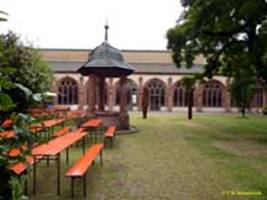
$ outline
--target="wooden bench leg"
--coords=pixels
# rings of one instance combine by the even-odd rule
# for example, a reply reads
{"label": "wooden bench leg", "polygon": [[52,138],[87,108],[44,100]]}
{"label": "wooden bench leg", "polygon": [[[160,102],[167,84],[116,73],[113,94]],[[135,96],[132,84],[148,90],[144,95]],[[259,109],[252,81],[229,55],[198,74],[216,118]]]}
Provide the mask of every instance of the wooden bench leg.
{"label": "wooden bench leg", "polygon": [[[27,195],[28,195],[28,181],[27,177],[26,177],[24,185],[24,194]],[[26,169],[25,176],[29,175],[28,174],[27,171]]]}
{"label": "wooden bench leg", "polygon": [[50,157],[48,156],[46,156],[46,163],[48,167],[50,163]]}
{"label": "wooden bench leg", "polygon": [[100,162],[102,166],[103,164],[103,150],[101,150],[100,153]]}
{"label": "wooden bench leg", "polygon": [[36,159],[34,155],[33,160],[34,158],[33,171],[33,186],[32,184],[33,188],[33,193],[35,196],[36,192],[36,174],[37,168],[36,170],[37,166]]}
{"label": "wooden bench leg", "polygon": [[86,198],[86,172],[83,178],[83,194],[84,200]]}
{"label": "wooden bench leg", "polygon": [[60,193],[60,152],[57,156],[57,194],[59,197]]}
{"label": "wooden bench leg", "polygon": [[73,200],[74,196],[74,179],[75,178],[71,177],[71,197]]}
{"label": "wooden bench leg", "polygon": [[83,137],[82,142],[82,146],[83,154],[85,154],[85,137]]}
{"label": "wooden bench leg", "polygon": [[111,144],[111,148],[113,148],[113,137],[110,137]]}
{"label": "wooden bench leg", "polygon": [[67,148],[66,151],[66,164],[69,164],[69,148]]}

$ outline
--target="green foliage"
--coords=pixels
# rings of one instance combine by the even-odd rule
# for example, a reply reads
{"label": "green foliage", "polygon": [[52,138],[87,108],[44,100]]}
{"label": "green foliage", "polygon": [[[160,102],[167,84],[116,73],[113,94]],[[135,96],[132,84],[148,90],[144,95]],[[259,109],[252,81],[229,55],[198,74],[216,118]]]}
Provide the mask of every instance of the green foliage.
{"label": "green foliage", "polygon": [[194,77],[190,77],[186,76],[187,77],[183,77],[181,81],[181,82],[184,87],[186,91],[188,91],[192,89],[193,89],[194,85],[195,87],[196,79]]}
{"label": "green foliage", "polygon": [[48,64],[42,60],[41,55],[39,51],[31,47],[25,47],[16,34],[10,32],[6,35],[2,35],[4,43],[4,57],[6,57],[7,61],[4,65],[11,66],[17,70],[10,75],[11,81],[19,83],[30,89],[33,93],[42,92],[48,91],[50,89],[50,85],[52,80],[52,71]]}
{"label": "green foliage", "polygon": [[7,21],[6,16],[9,15],[5,12],[0,10],[0,22]]}
{"label": "green foliage", "polygon": [[222,74],[231,77],[234,71],[238,71],[241,65],[240,62],[246,63],[246,66],[253,67],[257,77],[267,80],[267,66],[266,62],[267,42],[267,2],[264,0],[211,0],[207,1],[199,0],[182,0],[182,5],[185,6],[185,11],[175,27],[168,30],[167,34],[168,42],[168,48],[172,50],[173,54],[173,60],[179,68],[184,61],[188,67],[191,67],[195,56],[201,54],[206,58],[205,70],[203,77],[211,78],[214,74]]}
{"label": "green foliage", "polygon": [[[27,155],[31,154],[31,149],[34,139],[29,129],[29,125],[33,122],[33,118],[26,114],[20,113],[22,111],[26,111],[29,106],[35,102],[36,98],[34,93],[44,93],[49,89],[52,78],[52,72],[46,63],[41,60],[41,54],[36,50],[30,47],[25,47],[16,35],[10,32],[6,35],[0,35],[0,132],[6,128],[1,126],[2,123],[5,118],[11,119],[13,123],[11,128],[15,133],[15,137],[10,138],[0,137],[0,199],[21,199],[23,194],[22,185],[25,180],[25,177],[20,177],[13,174],[9,169],[14,163],[22,161],[25,162]],[[9,152],[13,149],[19,149],[20,153],[15,156],[10,156]],[[4,12],[0,11],[0,22],[7,19],[1,16],[2,15],[8,15]],[[42,98],[38,98],[40,102],[44,99]]]}
{"label": "green foliage", "polygon": [[[51,68],[42,60],[41,55],[39,51],[31,47],[25,47],[23,43],[19,39],[17,35],[11,32],[6,35],[1,35],[2,47],[2,61],[1,59],[0,64],[4,69],[11,65],[15,70],[11,73],[5,73],[4,79],[8,79],[13,83],[18,83],[16,87],[10,88],[5,88],[4,90],[11,98],[16,105],[16,111],[23,112],[27,110],[29,106],[34,105],[34,100],[28,98],[30,90],[33,93],[43,93],[49,91],[52,79],[53,79],[52,72]],[[25,90],[27,87],[29,90],[27,93]]]}

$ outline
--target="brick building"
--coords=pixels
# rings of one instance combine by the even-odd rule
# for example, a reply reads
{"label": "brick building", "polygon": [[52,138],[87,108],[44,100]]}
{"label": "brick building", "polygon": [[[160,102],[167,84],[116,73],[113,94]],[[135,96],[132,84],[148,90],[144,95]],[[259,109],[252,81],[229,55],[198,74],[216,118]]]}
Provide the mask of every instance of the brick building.
{"label": "brick building", "polygon": [[[171,56],[169,51],[130,50],[121,50],[125,61],[135,68],[135,73],[128,77],[128,110],[136,110],[140,109],[140,100],[142,96],[142,92],[144,87],[148,88],[150,96],[150,110],[161,111],[177,111],[186,110],[187,102],[184,89],[179,82],[184,75],[189,75],[203,71],[203,67],[204,60],[201,56],[197,57],[194,62],[194,66],[190,69],[184,68],[177,69],[172,61]],[[82,108],[86,109],[90,92],[88,88],[88,77],[83,76],[77,72],[77,69],[83,65],[88,59],[91,50],[55,49],[41,49],[43,57],[47,62],[51,64],[55,76],[55,80],[51,89],[57,93],[56,104],[67,105],[73,108]],[[236,111],[231,100],[231,97],[228,91],[228,83],[227,78],[220,76],[215,76],[213,79],[203,84],[196,85],[194,93],[194,109],[199,112],[206,112],[210,111],[215,112],[229,112]],[[105,95],[105,104],[108,109],[113,110],[118,110],[120,94],[120,89],[117,78],[109,78],[106,80]],[[267,92],[259,85],[252,103],[252,111],[258,111],[267,104]]]}

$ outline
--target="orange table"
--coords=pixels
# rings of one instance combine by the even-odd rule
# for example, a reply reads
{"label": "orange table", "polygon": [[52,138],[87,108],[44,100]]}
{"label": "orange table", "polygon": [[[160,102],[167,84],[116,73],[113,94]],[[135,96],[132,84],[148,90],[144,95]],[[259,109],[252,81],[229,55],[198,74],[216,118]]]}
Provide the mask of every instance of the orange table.
{"label": "orange table", "polygon": [[13,123],[11,119],[8,119],[4,120],[4,122],[2,124],[3,127],[6,128],[10,127],[14,124]]}
{"label": "orange table", "polygon": [[15,132],[13,130],[9,130],[9,131],[0,132],[0,138],[7,138],[7,139],[15,137]]}
{"label": "orange table", "polygon": [[89,132],[92,136],[93,134],[95,144],[97,141],[97,137],[98,131],[97,131],[99,127],[103,124],[103,121],[100,119],[92,119],[90,120],[86,121],[88,122],[83,123],[81,127],[88,131],[88,134]]}
{"label": "orange table", "polygon": [[96,128],[102,125],[103,121],[100,119],[92,119],[90,120],[86,121],[88,122],[83,123],[81,127],[86,129],[91,128]]}
{"label": "orange table", "polygon": [[[66,149],[68,153],[68,148],[73,144],[82,139],[83,139],[83,153],[85,150],[85,143],[84,136],[87,134],[82,130],[84,129],[78,129],[73,132],[67,134],[61,137],[56,138],[45,144],[43,144],[37,147],[33,148],[32,153],[32,154],[35,160],[38,156],[42,156],[49,157],[51,156],[56,158],[55,159],[57,163],[57,194],[60,195],[60,153]],[[36,191],[36,172],[37,168],[36,163],[33,168],[33,192],[35,195]]]}
{"label": "orange table", "polygon": [[54,131],[54,126],[56,126],[64,122],[65,120],[62,118],[58,118],[60,119],[55,119],[47,120],[37,124],[32,125],[31,128],[31,129],[33,133],[37,133],[46,129],[48,130],[48,135],[52,134]]}

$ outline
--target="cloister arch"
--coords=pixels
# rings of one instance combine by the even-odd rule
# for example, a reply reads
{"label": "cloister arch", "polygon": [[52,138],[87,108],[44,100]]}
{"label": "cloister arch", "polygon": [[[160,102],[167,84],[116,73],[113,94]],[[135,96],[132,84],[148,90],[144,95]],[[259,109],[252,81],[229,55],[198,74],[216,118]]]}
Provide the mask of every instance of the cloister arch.
{"label": "cloister arch", "polygon": [[57,103],[60,105],[73,105],[78,104],[78,99],[79,85],[77,81],[73,78],[69,77],[62,77],[57,83],[57,95],[58,93]]}
{"label": "cloister arch", "polygon": [[178,81],[174,83],[172,87],[172,96],[173,106],[176,107],[184,107],[188,106],[188,100],[186,94],[186,92],[184,86],[183,87],[181,81]]}
{"label": "cloister arch", "polygon": [[160,110],[162,106],[164,106],[166,101],[165,99],[166,85],[162,80],[155,78],[148,80],[145,85],[149,92],[149,100],[150,110]]}
{"label": "cloister arch", "polygon": [[[131,110],[132,110],[133,107],[138,105],[139,99],[138,100],[139,89],[137,83],[131,79],[127,79],[127,89],[128,87],[127,94],[127,101],[128,109]],[[118,105],[120,104],[121,88],[119,82],[120,81],[117,81],[114,86],[115,96],[115,104]]]}
{"label": "cloister arch", "polygon": [[203,107],[223,107],[223,99],[226,87],[219,81],[215,80],[211,80],[209,81],[204,83],[203,86]]}

